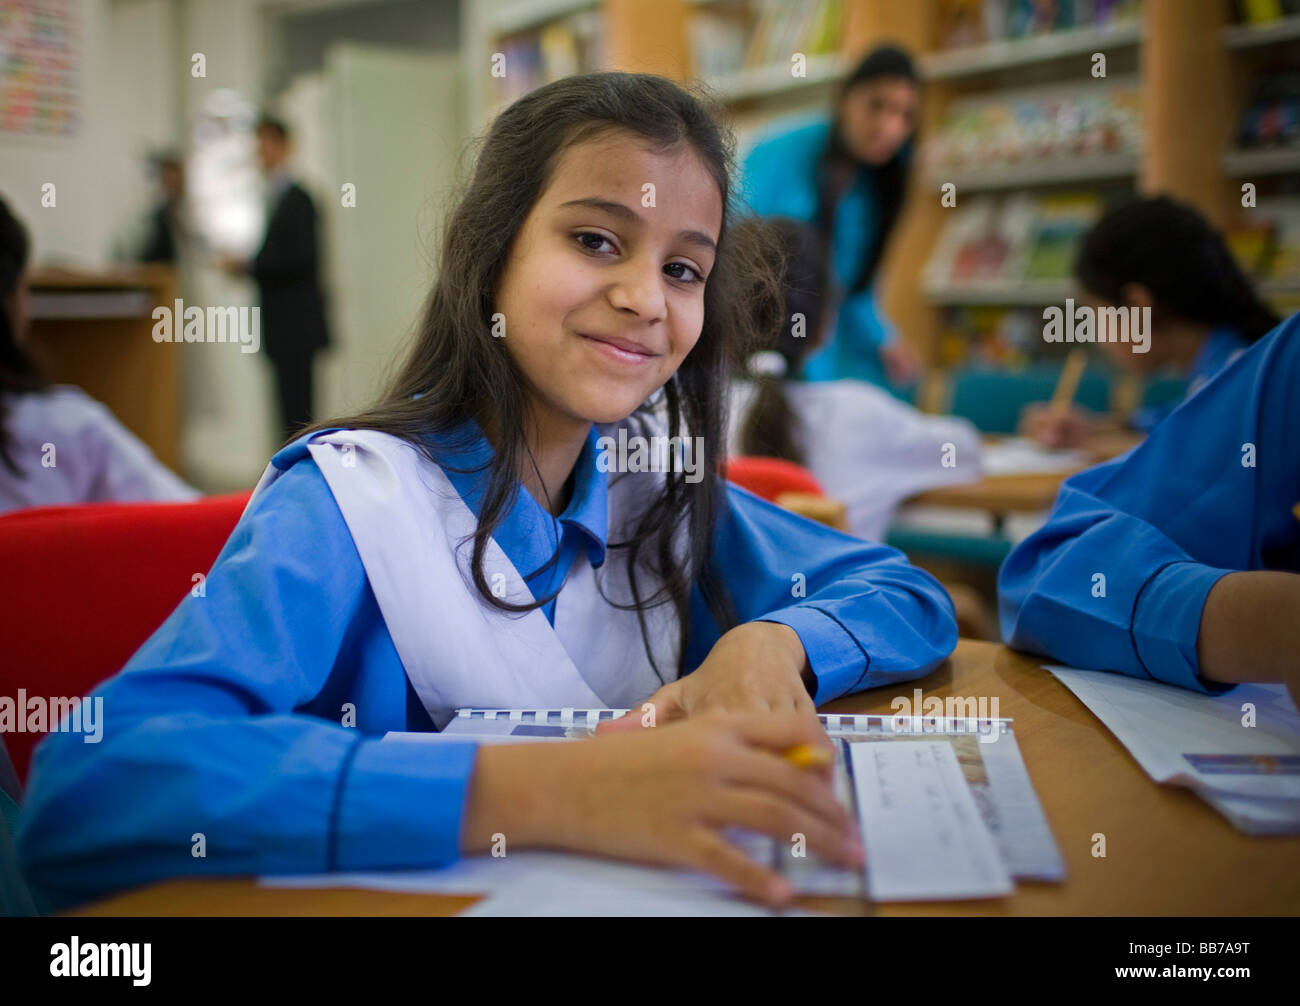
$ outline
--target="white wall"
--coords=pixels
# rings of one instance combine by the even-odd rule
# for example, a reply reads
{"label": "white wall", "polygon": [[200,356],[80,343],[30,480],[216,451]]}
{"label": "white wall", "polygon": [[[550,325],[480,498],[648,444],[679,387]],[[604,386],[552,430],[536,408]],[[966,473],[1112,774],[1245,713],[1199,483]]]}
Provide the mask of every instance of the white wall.
{"label": "white wall", "polygon": [[[32,229],[37,264],[105,266],[153,198],[144,158],[156,148],[188,148],[188,131],[214,89],[231,88],[260,108],[268,104],[261,90],[274,13],[329,5],[334,0],[81,0],[83,123],[80,133],[68,139],[6,138],[0,149],[0,190]],[[386,269],[383,278],[393,289],[379,312],[372,305],[383,293],[364,290],[374,317],[368,326],[356,324],[368,310],[351,289],[335,300],[361,306],[333,319],[341,349],[318,366],[320,412],[331,413],[363,405],[380,382],[379,350],[386,356],[405,333],[430,280],[429,250],[439,217],[443,167],[441,153],[454,162],[462,137],[450,137],[394,137],[393,151],[428,168],[406,217],[386,215],[384,226],[402,222],[390,241],[373,226],[364,228],[371,253],[356,258],[340,279],[335,242],[323,241],[325,275],[357,285],[368,282],[355,263]],[[185,474],[210,492],[249,486],[277,445],[269,368],[262,356],[231,352],[225,344],[184,346],[183,449]],[[344,158],[326,154],[335,125],[320,118],[325,82],[317,76],[297,79],[275,108],[295,126],[300,147],[297,165],[314,196],[338,202],[331,157],[345,168]],[[187,275],[182,294],[190,304],[255,304],[252,284],[230,280],[208,263]],[[57,183],[58,208],[40,208],[40,185],[48,180]],[[465,0],[461,26],[471,29],[481,15],[478,4]],[[204,54],[206,77],[191,76],[191,56]],[[326,226],[339,224],[334,207],[319,203]],[[413,174],[404,163],[396,174],[414,188]],[[398,253],[407,264],[400,273],[393,268]],[[449,110],[445,103],[436,110],[441,123]],[[475,61],[479,78],[487,71]]]}
{"label": "white wall", "polygon": [[[107,264],[113,239],[123,220],[122,211],[141,190],[142,182],[129,157],[132,145],[157,135],[154,128],[157,108],[127,106],[125,119],[129,128],[122,128],[125,84],[133,71],[144,77],[156,73],[161,18],[139,18],[139,61],[112,58],[109,43],[113,29],[107,0],[79,0],[81,48],[80,70],[81,121],[77,133],[68,137],[33,137],[6,135],[0,147],[0,192],[32,232],[34,264],[97,267]],[[41,207],[41,193],[44,183],[55,184],[56,206]],[[147,0],[149,6],[166,7],[166,0]]]}

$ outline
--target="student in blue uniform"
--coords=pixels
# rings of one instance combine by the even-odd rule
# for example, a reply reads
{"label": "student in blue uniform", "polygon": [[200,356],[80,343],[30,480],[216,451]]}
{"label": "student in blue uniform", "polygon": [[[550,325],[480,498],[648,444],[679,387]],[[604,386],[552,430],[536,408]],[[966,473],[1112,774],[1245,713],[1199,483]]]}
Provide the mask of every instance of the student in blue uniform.
{"label": "student in blue uniform", "polygon": [[1286,681],[1294,697],[1300,697],[1300,445],[1300,318],[1297,314],[1246,351],[1127,454],[1066,479],[1047,523],[1011,551],[998,576],[1003,635],[1010,645],[1082,667],[1111,670],[1213,694],[1245,681]]}
{"label": "student in blue uniform", "polygon": [[829,251],[830,280],[842,302],[831,337],[804,363],[802,376],[808,380],[860,379],[886,387],[910,384],[919,372],[920,358],[879,312],[873,285],[903,205],[912,161],[913,139],[920,114],[921,81],[907,52],[884,44],[867,53],[835,92],[833,115],[785,122],[762,137],[744,158],[741,196],[750,209],[761,216],[787,216],[816,225]]}
{"label": "student in blue uniform", "polygon": [[[859,689],[908,681],[932,670],[956,645],[952,604],[937,583],[895,551],[828,530],[720,481],[725,378],[753,334],[749,271],[760,261],[728,229],[729,143],[708,110],[676,85],[657,76],[605,73],[571,77],[533,91],[494,120],[464,198],[447,222],[439,274],[412,351],[389,393],[372,410],[310,430],[277,453],[206,581],[104,687],[102,743],[54,733],[37,748],[18,845],[31,881],[55,906],[173,875],[433,867],[488,848],[497,833],[513,848],[543,846],[696,867],[727,878],[752,897],[785,900],[790,886],[723,837],[726,829],[808,837],[809,847],[843,864],[861,859],[853,825],[823,777],[794,768],[780,753],[796,743],[827,744],[812,705]],[[635,706],[649,701],[660,726],[565,744],[485,746],[380,742],[385,731],[440,729],[460,706]]]}
{"label": "student in blue uniform", "polygon": [[[1165,372],[1187,378],[1187,396],[1194,394],[1236,355],[1275,327],[1280,319],[1260,300],[1217,230],[1193,207],[1162,196],[1132,199],[1111,209],[1085,234],[1076,260],[1075,276],[1090,307],[1150,308],[1151,326],[1148,352],[1134,352],[1131,343],[1109,342],[1100,345],[1120,368],[1146,378]],[[1028,407],[1022,422],[1022,430],[1047,447],[1075,447],[1085,442],[1092,434],[1120,428],[1115,421],[1077,407],[1061,413],[1043,404]],[[1174,409],[1176,402],[1142,407],[1126,425],[1145,434]]]}
{"label": "student in blue uniform", "polygon": [[104,405],[73,386],[47,384],[25,347],[29,329],[27,304],[30,242],[26,227],[0,198],[0,513],[30,507],[102,502],[153,501],[188,501],[200,495],[155,458],[147,446],[125,428]]}

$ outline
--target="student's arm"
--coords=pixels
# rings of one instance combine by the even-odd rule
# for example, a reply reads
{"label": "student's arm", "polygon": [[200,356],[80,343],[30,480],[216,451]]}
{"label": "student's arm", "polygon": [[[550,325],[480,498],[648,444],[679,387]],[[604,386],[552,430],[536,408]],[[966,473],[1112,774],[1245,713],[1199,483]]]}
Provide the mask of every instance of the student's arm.
{"label": "student's arm", "polygon": [[316,213],[309,196],[295,186],[289,189],[273,217],[261,249],[248,264],[247,273],[261,286],[282,286],[314,279],[316,272]]}
{"label": "student's arm", "polygon": [[[913,347],[898,337],[897,329],[880,314],[874,291],[868,287],[848,297],[841,306],[841,320],[835,337],[851,348],[855,355],[869,360],[877,356],[891,385],[906,385],[916,380],[921,368],[921,358]],[[836,376],[861,376],[852,371]]]}
{"label": "student's arm", "polygon": [[896,344],[899,338],[895,329],[880,313],[874,289],[869,286],[845,298],[838,310],[852,320],[850,325],[840,327],[838,331],[849,333],[853,345],[861,352],[874,352],[881,347]]}
{"label": "student's arm", "polygon": [[[1300,523],[1290,511],[1300,495],[1300,320],[1296,317],[1252,348],[1179,408],[1131,453],[1067,479],[1047,523],[1012,551],[999,574],[1000,614],[1007,643],[1078,666],[1109,669],[1213,693],[1239,678],[1225,663],[1227,653],[1254,634],[1252,651],[1284,659],[1300,616],[1285,617],[1292,578],[1300,567]],[[1242,620],[1247,599],[1257,589],[1260,607],[1249,621]],[[1282,569],[1281,580],[1256,571]]]}
{"label": "student's arm", "polygon": [[[188,596],[118,675],[102,686],[102,739],[87,744],[79,734],[53,733],[37,748],[17,844],[30,881],[57,906],[175,875],[248,874],[436,866],[456,859],[464,798],[474,761],[473,746],[380,743],[377,733],[405,727],[405,675],[380,617],[359,557],[319,469],[303,459],[254,502],[207,576],[202,597]],[[354,703],[358,728],[342,727],[343,702]],[[364,693],[355,688],[360,670],[369,667]]]}
{"label": "student's arm", "polygon": [[728,483],[728,502],[715,536],[715,552],[742,625],[721,637],[697,589],[692,600],[692,646],[687,660],[705,658],[697,670],[673,685],[698,692],[708,672],[722,671],[718,678],[744,675],[719,688],[720,704],[731,708],[783,708],[785,687],[765,698],[769,674],[778,677],[794,696],[803,689],[800,672],[808,671],[817,705],[858,690],[911,680],[929,672],[954,650],[957,633],[952,603],[939,583],[891,548],[853,538],[796,515]]}
{"label": "student's arm", "polygon": [[193,500],[201,494],[181,479],[157,459],[146,445],[117,420],[115,416],[102,404],[86,398],[83,403],[88,415],[82,438],[85,449],[93,459],[96,470],[86,502],[115,502],[148,501],[172,502]]}
{"label": "student's arm", "polygon": [[743,207],[759,216],[790,216],[803,220],[811,220],[816,210],[815,182],[801,177],[805,169],[806,153],[797,133],[785,132],[763,138],[744,156],[742,167],[739,197]]}
{"label": "student's arm", "polygon": [[1201,677],[1221,683],[1284,681],[1294,701],[1300,708],[1300,594],[1300,575],[1289,572],[1261,570],[1230,573],[1216,582],[1207,597],[1202,616],[1197,647]]}

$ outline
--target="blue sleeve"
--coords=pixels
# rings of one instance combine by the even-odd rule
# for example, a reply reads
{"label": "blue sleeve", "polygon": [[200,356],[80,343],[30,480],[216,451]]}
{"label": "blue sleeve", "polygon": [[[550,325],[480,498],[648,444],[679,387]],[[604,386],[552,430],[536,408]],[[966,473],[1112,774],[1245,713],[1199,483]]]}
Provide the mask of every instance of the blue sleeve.
{"label": "blue sleeve", "polygon": [[879,312],[878,305],[873,288],[868,286],[847,298],[839,309],[845,313],[847,324],[837,325],[837,334],[842,338],[847,335],[853,347],[863,354],[877,352],[880,346],[893,344],[897,339],[897,331]]}
{"label": "blue sleeve", "polygon": [[[727,482],[728,503],[715,532],[714,553],[722,558],[721,571],[741,622],[757,620],[785,623],[800,636],[818,683],[815,702],[821,704],[852,692],[917,678],[937,667],[955,649],[957,634],[954,610],[947,593],[931,575],[911,565],[899,551],[846,535],[770,503]],[[692,602],[692,651],[701,660],[719,633],[697,590]]]}
{"label": "blue sleeve", "polygon": [[[123,669],[94,693],[102,699],[102,736],[98,744],[71,733],[51,733],[36,750],[17,843],[30,882],[57,906],[178,875],[252,874],[435,866],[457,858],[463,803],[473,763],[473,746],[383,744],[376,735],[386,729],[404,729],[406,682],[349,533],[322,475],[309,459],[283,473],[246,511],[207,577],[202,596],[188,596]],[[341,702],[356,705],[357,728],[341,725]]]}
{"label": "blue sleeve", "polygon": [[1300,315],[1275,330],[1179,407],[1130,453],[1067,479],[1046,524],[1011,551],[998,575],[1002,632],[1009,645],[1081,667],[1108,669],[1214,694],[1228,687],[1200,678],[1197,650],[1201,614],[1211,586],[1230,571],[1261,569],[1300,570],[1300,524],[1290,511],[1300,497]]}
{"label": "blue sleeve", "polygon": [[786,216],[807,222],[815,221],[817,206],[816,174],[818,158],[827,141],[830,125],[819,117],[810,120],[801,117],[777,124],[772,133],[757,142],[743,158],[738,189],[738,212],[751,212],[760,216]]}

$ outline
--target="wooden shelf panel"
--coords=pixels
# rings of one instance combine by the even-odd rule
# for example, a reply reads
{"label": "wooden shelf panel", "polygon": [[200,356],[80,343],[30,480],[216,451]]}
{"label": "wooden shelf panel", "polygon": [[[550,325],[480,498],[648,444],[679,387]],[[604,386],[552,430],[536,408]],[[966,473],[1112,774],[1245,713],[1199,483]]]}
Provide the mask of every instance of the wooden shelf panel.
{"label": "wooden shelf panel", "polygon": [[919,62],[922,77],[931,80],[951,80],[1037,64],[1094,52],[1138,45],[1143,41],[1139,22],[1106,27],[1094,27],[1063,30],[1027,39],[1005,40],[967,48],[944,51],[922,56]]}
{"label": "wooden shelf panel", "polygon": [[925,298],[932,304],[938,306],[1040,306],[1062,302],[1068,298],[1078,296],[1077,286],[1067,280],[1038,280],[1012,283],[993,282],[985,283],[958,283],[927,286],[924,291]]}
{"label": "wooden shelf panel", "polygon": [[1257,150],[1229,150],[1222,155],[1222,169],[1230,176],[1239,177],[1251,174],[1274,174],[1295,172],[1300,174],[1300,146],[1290,148]]}
{"label": "wooden shelf panel", "polygon": [[1260,47],[1300,39],[1300,16],[1290,16],[1262,24],[1231,25],[1223,29],[1221,35],[1224,44],[1230,48],[1241,49]]}
{"label": "wooden shelf panel", "polygon": [[490,34],[497,37],[525,32],[557,19],[598,7],[600,0],[523,0],[497,13],[490,22]]}
{"label": "wooden shelf panel", "polygon": [[1121,180],[1136,175],[1139,161],[1138,154],[1128,153],[1022,162],[975,170],[954,170],[943,174],[931,173],[929,177],[930,184],[955,183],[958,193],[977,191],[994,191],[1017,188],[1041,187],[1110,180]]}
{"label": "wooden shelf panel", "polygon": [[705,80],[723,102],[734,103],[772,96],[837,81],[852,69],[837,53],[811,57],[807,60],[807,75],[803,77],[791,77],[790,66],[782,64],[739,71],[731,74]]}

